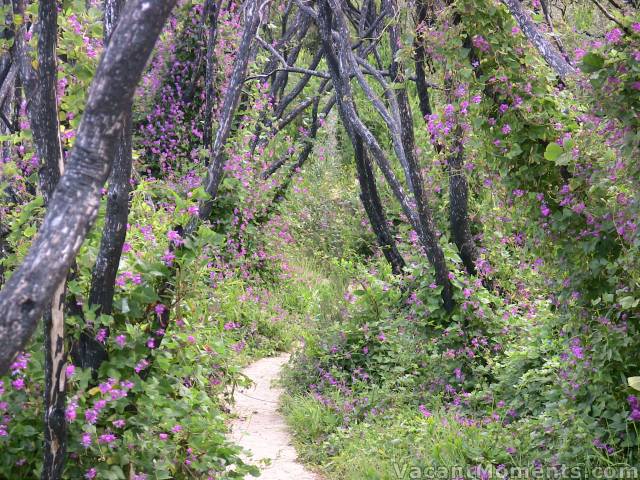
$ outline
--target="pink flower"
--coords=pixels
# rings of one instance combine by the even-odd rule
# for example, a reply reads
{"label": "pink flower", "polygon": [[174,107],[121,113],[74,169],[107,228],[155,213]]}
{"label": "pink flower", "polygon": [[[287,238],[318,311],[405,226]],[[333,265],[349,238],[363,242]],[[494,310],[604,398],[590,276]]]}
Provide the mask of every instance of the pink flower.
{"label": "pink flower", "polygon": [[70,423],[74,421],[77,417],[77,415],[76,411],[77,405],[73,403],[72,403],[66,407],[65,412],[65,416],[66,420]]}
{"label": "pink flower", "polygon": [[384,342],[386,339],[386,337],[383,332],[380,332],[377,336],[378,340],[382,342]]}
{"label": "pink flower", "polygon": [[117,428],[122,428],[125,426],[126,422],[124,419],[118,419],[113,421],[113,425]]}
{"label": "pink flower", "polygon": [[88,448],[92,443],[92,439],[90,434],[88,433],[83,433],[81,439],[81,443],[83,447]]}
{"label": "pink flower", "polygon": [[178,231],[171,230],[167,233],[167,237],[169,241],[174,243],[176,245],[180,245],[184,243],[184,241],[180,235]]}
{"label": "pink flower", "polygon": [[125,347],[124,346],[126,343],[126,336],[124,335],[118,335],[115,339],[116,344],[121,347]]}
{"label": "pink flower", "polygon": [[519,27],[515,26],[513,28],[512,26],[511,33],[514,35],[518,34],[520,31]]}
{"label": "pink flower", "polygon": [[67,379],[74,375],[75,370],[75,366],[73,364],[69,364],[68,366],[67,364],[65,371]]}
{"label": "pink flower", "polygon": [[507,135],[511,132],[511,128],[509,124],[505,124],[502,128],[501,130],[503,134]]}
{"label": "pink flower", "polygon": [[107,330],[103,328],[101,328],[96,335],[95,339],[99,342],[103,344],[107,336]]}
{"label": "pink flower", "polygon": [[115,442],[118,438],[113,434],[109,433],[105,433],[107,434],[100,435],[98,439],[98,443],[101,444],[105,444],[110,445]]}
{"label": "pink flower", "polygon": [[587,52],[584,49],[580,48],[576,48],[574,51],[574,53],[576,60],[580,60],[581,59],[585,56]]}
{"label": "pink flower", "polygon": [[17,378],[11,382],[12,385],[15,390],[23,390],[25,387],[25,382],[23,378]]}
{"label": "pink flower", "polygon": [[541,214],[544,217],[548,217],[551,212],[549,208],[546,204],[543,204],[540,208]]}
{"label": "pink flower", "polygon": [[168,439],[168,434],[166,433],[160,433],[159,436],[160,440],[163,440],[164,441]]}
{"label": "pink flower", "polygon": [[95,478],[97,474],[97,472],[95,468],[91,468],[84,474],[85,478],[90,480]]}
{"label": "pink flower", "polygon": [[622,31],[618,28],[614,28],[614,29],[607,33],[605,36],[607,43],[614,44],[619,42],[622,36]]}
{"label": "pink flower", "polygon": [[477,36],[474,36],[472,41],[473,45],[481,51],[486,52],[490,49],[490,45],[484,37],[480,35],[475,35]]}
{"label": "pink flower", "polygon": [[422,404],[420,405],[419,406],[419,410],[422,414],[424,417],[428,418],[432,416],[432,413]]}
{"label": "pink flower", "polygon": [[640,23],[638,22],[636,22],[632,24],[631,27],[634,32],[640,32]]}
{"label": "pink flower", "polygon": [[123,253],[127,253],[131,251],[132,250],[132,246],[127,242],[126,242],[124,243],[123,244],[122,251]]}

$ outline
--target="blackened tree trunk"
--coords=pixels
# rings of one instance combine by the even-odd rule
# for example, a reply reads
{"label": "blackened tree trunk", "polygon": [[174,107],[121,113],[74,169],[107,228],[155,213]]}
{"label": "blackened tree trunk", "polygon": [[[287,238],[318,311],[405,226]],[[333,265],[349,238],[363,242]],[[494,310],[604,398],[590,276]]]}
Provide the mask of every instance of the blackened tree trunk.
{"label": "blackened tree trunk", "polygon": [[[416,153],[413,120],[406,88],[400,88],[395,90],[399,113],[402,142],[414,191],[416,208],[422,227],[422,231],[417,233],[422,236],[422,241],[428,258],[435,270],[436,281],[443,289],[442,293],[445,309],[450,312],[453,308],[453,292],[449,277],[449,273],[444,254],[438,242],[435,223],[428,201]],[[397,25],[393,24],[389,27],[389,38],[393,60],[390,66],[390,74],[394,82],[402,84],[405,80],[402,65],[397,62],[400,39]],[[400,13],[395,0],[388,0],[389,9],[396,15]]]}
{"label": "blackened tree trunk", "polygon": [[[359,135],[380,168],[412,226],[416,231],[429,261],[436,271],[436,281],[442,288],[443,303],[447,311],[451,311],[454,306],[451,284],[443,252],[438,243],[435,226],[424,195],[421,176],[416,163],[414,148],[408,155],[405,146],[412,144],[413,128],[402,130],[401,125],[408,125],[411,120],[408,106],[402,109],[397,103],[395,95],[391,92],[387,93],[389,102],[394,104],[394,113],[387,112],[380,101],[375,105],[389,126],[401,137],[394,147],[399,157],[403,156],[405,160],[403,167],[407,176],[407,182],[417,192],[412,202],[403,189],[390,166],[385,154],[375,137],[358,116],[349,83],[350,69],[353,69],[368,98],[372,97],[372,89],[367,85],[353,58],[348,31],[342,18],[341,5],[336,1],[326,0],[319,3],[320,7],[317,19],[329,70],[335,90],[341,117],[347,131],[352,130],[351,139],[355,139],[355,134]],[[332,19],[335,13],[337,32],[332,34]]]}
{"label": "blackened tree trunk", "polygon": [[[38,35],[37,53],[38,57],[37,67],[33,68],[30,52],[25,40],[26,26],[20,27],[16,34],[16,51],[22,81],[28,102],[27,110],[37,154],[40,160],[39,182],[45,205],[49,206],[54,192],[63,170],[63,158],[58,123],[56,89],[57,63],[56,59],[57,29],[57,2],[53,0],[41,0],[39,4],[37,29]],[[51,304],[45,309],[43,317],[44,335],[44,373],[45,381],[43,397],[44,403],[44,454],[41,478],[45,480],[56,480],[61,478],[65,460],[67,429],[65,417],[65,402],[66,398],[64,326],[65,282],[63,278],[55,287]],[[14,2],[14,13],[24,16],[25,2],[20,0]]]}
{"label": "blackened tree trunk", "polygon": [[414,41],[414,57],[416,76],[416,85],[419,101],[420,111],[425,120],[432,114],[432,110],[430,101],[429,88],[426,79],[425,67],[426,55],[423,36],[419,33],[421,28],[424,28],[428,19],[428,9],[425,0],[419,0],[416,4],[417,23],[418,29]]}
{"label": "blackened tree trunk", "polygon": [[476,275],[476,264],[479,253],[471,231],[468,210],[468,185],[464,168],[464,157],[463,134],[461,126],[457,125],[454,132],[454,139],[448,159],[449,179],[450,217],[450,226],[453,240],[456,245],[466,271],[471,275]]}
{"label": "blackened tree trunk", "polygon": [[201,219],[206,219],[210,216],[222,177],[225,160],[225,145],[231,132],[233,119],[239,102],[249,61],[252,55],[252,45],[262,20],[260,9],[261,4],[259,0],[248,0],[245,7],[245,24],[242,39],[235,59],[234,68],[229,82],[220,116],[217,133],[210,149],[207,177],[204,183],[205,190],[211,197],[201,205],[199,215]]}
{"label": "blackened tree trunk", "polygon": [[[89,305],[97,307],[96,313],[108,315],[112,313],[115,288],[115,281],[126,235],[126,228],[129,210],[130,177],[132,168],[131,109],[123,114],[122,128],[108,183],[108,198],[104,225],[98,255],[93,269],[89,297]],[[95,339],[90,330],[86,329],[81,334],[78,344],[78,359],[82,368],[90,368],[95,372],[108,356],[103,345]],[[124,0],[106,0],[104,4],[104,38],[107,45],[117,24],[120,13],[124,4]]]}
{"label": "blackened tree trunk", "polygon": [[395,239],[390,231],[376,184],[375,176],[361,138],[356,137],[354,146],[355,148],[355,160],[359,183],[361,192],[360,197],[379,245],[394,274],[398,275],[402,274],[405,264],[405,262],[397,247]]}
{"label": "blackened tree trunk", "polygon": [[129,0],[100,62],[89,93],[86,108],[65,171],[51,199],[43,224],[27,255],[0,293],[0,374],[6,373],[14,355],[23,348],[35,329],[37,322],[49,303],[57,287],[64,279],[89,229],[95,220],[100,201],[100,191],[109,174],[126,115],[130,108],[134,92],[155,43],[175,1],[151,2],[147,0]]}
{"label": "blackened tree trunk", "polygon": [[207,29],[206,65],[205,78],[205,113],[203,135],[204,147],[210,150],[212,138],[213,110],[216,100],[215,90],[216,66],[215,48],[217,40],[218,22],[220,7],[218,0],[207,0],[205,3],[205,9],[204,11]]}
{"label": "blackened tree trunk", "polygon": [[561,80],[565,81],[571,75],[577,73],[558,49],[544,37],[523,7],[520,0],[500,0],[507,8],[516,21],[522,32],[535,47],[548,65],[554,70]]}

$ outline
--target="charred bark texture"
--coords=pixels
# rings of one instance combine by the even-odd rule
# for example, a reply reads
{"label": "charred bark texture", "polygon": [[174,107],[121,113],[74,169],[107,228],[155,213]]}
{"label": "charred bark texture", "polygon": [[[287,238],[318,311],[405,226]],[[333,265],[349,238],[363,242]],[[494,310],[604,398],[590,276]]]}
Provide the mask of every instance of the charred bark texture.
{"label": "charred bark texture", "polygon": [[396,242],[389,228],[384,212],[383,206],[377,189],[375,177],[368,157],[361,138],[356,137],[354,146],[355,148],[355,160],[359,183],[361,191],[360,197],[379,245],[394,274],[401,275],[405,266],[405,262],[397,247]]}
{"label": "charred bark texture", "polygon": [[240,98],[248,64],[252,54],[252,44],[261,22],[260,0],[248,0],[245,9],[245,25],[239,49],[236,58],[221,112],[217,133],[211,147],[209,157],[210,161],[206,179],[204,183],[205,191],[210,195],[210,199],[204,202],[200,207],[200,219],[209,219],[213,208],[213,203],[216,197],[221,180],[225,161],[225,145],[231,132],[233,120]]}
{"label": "charred bark texture", "polygon": [[[420,112],[425,119],[432,114],[432,110],[430,101],[429,88],[426,79],[425,67],[426,59],[426,53],[424,45],[424,40],[421,35],[416,34],[414,41],[414,47],[416,78],[416,86],[419,100]],[[418,27],[426,23],[428,19],[428,9],[425,1],[418,1],[416,5],[417,23]]]}
{"label": "charred bark texture", "polygon": [[458,124],[454,133],[454,144],[448,158],[449,178],[450,216],[450,226],[453,240],[456,245],[465,268],[468,274],[476,275],[476,262],[478,258],[478,250],[471,232],[468,211],[468,185],[464,169],[463,147],[462,138],[463,134],[462,129]]}
{"label": "charred bark texture", "polygon": [[14,355],[23,348],[35,329],[37,322],[53,296],[57,287],[64,279],[89,229],[95,220],[100,201],[100,191],[109,174],[126,114],[130,108],[135,88],[162,28],[176,1],[151,2],[147,0],[129,0],[101,60],[88,95],[87,104],[66,169],[51,199],[44,221],[32,246],[22,263],[0,293],[0,374],[6,373]]}
{"label": "charred bark texture", "polygon": [[206,68],[205,73],[205,114],[203,134],[204,147],[210,150],[212,138],[213,110],[216,100],[215,84],[216,72],[216,67],[215,48],[217,40],[218,22],[220,7],[218,0],[207,0],[205,4],[205,11],[204,11],[207,28]]}
{"label": "charred bark texture", "polygon": [[[126,235],[126,228],[129,210],[130,177],[132,168],[131,108],[123,114],[122,128],[115,156],[108,181],[108,197],[104,225],[98,255],[93,269],[89,295],[89,305],[97,307],[96,313],[108,315],[112,313],[115,288],[115,281]],[[95,373],[103,361],[107,360],[107,352],[103,345],[95,340],[89,331],[83,331],[79,339],[78,352],[79,367],[92,369]],[[107,45],[118,21],[119,16],[124,4],[124,0],[106,0],[104,4],[104,38]]]}
{"label": "charred bark texture", "polygon": [[[56,91],[57,61],[56,47],[57,41],[57,4],[55,0],[41,0],[39,4],[37,30],[38,35],[37,54],[37,67],[33,68],[30,51],[25,40],[26,26],[21,26],[16,33],[16,51],[20,74],[28,101],[27,110],[37,154],[40,160],[39,185],[46,205],[51,208],[50,202],[64,168],[58,121]],[[44,443],[42,480],[59,480],[65,464],[67,428],[65,414],[66,390],[65,372],[64,317],[65,282],[63,278],[55,287],[52,303],[45,309],[43,317],[44,337]],[[25,1],[19,0],[14,3],[14,12],[24,17]]]}
{"label": "charred bark texture", "polygon": [[560,51],[544,37],[523,7],[520,0],[501,0],[507,8],[516,21],[522,32],[535,47],[548,65],[554,70],[561,80],[566,81],[569,76],[578,72],[570,65]]}

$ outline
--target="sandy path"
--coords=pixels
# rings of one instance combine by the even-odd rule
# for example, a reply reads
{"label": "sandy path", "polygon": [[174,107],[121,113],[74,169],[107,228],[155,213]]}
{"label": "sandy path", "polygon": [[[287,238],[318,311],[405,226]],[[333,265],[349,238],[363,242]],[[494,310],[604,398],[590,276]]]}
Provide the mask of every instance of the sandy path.
{"label": "sandy path", "polygon": [[[242,372],[255,382],[250,388],[236,390],[234,411],[239,418],[232,422],[231,440],[251,452],[250,461],[257,464],[261,469],[260,480],[322,480],[318,475],[309,471],[297,461],[297,454],[291,442],[291,436],[284,419],[277,410],[279,398],[282,392],[281,388],[274,386],[273,382],[278,378],[282,366],[288,361],[289,355],[283,354],[277,357],[264,358],[250,365]],[[248,476],[247,479],[255,477]]]}

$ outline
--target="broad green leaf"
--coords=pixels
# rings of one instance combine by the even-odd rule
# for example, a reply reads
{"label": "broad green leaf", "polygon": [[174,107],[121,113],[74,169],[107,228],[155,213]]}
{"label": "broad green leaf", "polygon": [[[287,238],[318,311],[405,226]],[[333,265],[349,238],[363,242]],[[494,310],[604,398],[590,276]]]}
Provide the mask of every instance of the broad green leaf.
{"label": "broad green leaf", "polygon": [[552,142],[547,145],[544,155],[544,158],[551,161],[556,161],[564,152],[562,147],[556,143]]}

